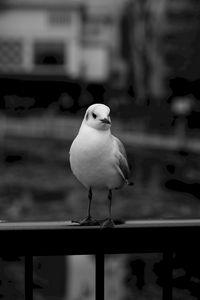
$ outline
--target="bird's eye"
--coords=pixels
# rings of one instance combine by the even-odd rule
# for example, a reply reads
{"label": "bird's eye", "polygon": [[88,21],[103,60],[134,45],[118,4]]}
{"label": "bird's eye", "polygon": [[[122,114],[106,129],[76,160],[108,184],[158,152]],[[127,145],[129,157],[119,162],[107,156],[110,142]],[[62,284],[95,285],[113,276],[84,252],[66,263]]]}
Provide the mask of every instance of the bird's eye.
{"label": "bird's eye", "polygon": [[94,113],[92,113],[93,118],[96,119],[97,115]]}

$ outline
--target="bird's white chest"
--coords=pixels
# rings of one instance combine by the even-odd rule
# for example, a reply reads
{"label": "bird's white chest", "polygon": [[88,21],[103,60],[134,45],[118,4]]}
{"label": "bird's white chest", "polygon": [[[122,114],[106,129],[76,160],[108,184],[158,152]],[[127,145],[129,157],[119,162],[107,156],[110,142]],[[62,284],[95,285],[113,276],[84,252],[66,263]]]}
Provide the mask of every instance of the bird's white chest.
{"label": "bird's white chest", "polygon": [[78,179],[81,183],[87,187],[93,186],[98,187],[106,187],[114,184],[115,186],[116,182],[111,184],[111,181],[115,180],[115,172],[113,158],[113,154],[112,143],[108,135],[102,135],[92,135],[90,136],[78,135],[74,141],[71,147],[70,152],[70,160],[71,168],[74,174]]}

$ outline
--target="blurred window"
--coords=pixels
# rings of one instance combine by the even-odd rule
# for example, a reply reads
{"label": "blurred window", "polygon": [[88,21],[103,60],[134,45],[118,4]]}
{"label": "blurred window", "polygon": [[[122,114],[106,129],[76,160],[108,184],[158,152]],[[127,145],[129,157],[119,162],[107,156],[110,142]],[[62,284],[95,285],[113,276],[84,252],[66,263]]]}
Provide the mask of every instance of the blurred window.
{"label": "blurred window", "polygon": [[86,34],[89,35],[95,36],[96,35],[104,33],[107,30],[111,27],[113,23],[111,18],[104,17],[90,17],[87,22],[86,29]]}
{"label": "blurred window", "polygon": [[89,35],[93,35],[100,34],[103,26],[102,25],[97,23],[92,23],[94,24],[89,24],[86,28],[86,34]]}
{"label": "blurred window", "polygon": [[34,61],[35,65],[44,65],[55,66],[59,65],[60,66],[64,65],[65,61],[65,54],[64,56],[65,50],[65,45],[63,42],[51,41],[46,41],[42,42],[38,41],[40,42],[36,42],[34,46]]}
{"label": "blurred window", "polygon": [[23,48],[22,41],[17,39],[12,38],[14,39],[8,38],[10,39],[0,38],[0,66],[14,65],[18,65],[22,64],[22,52]]}
{"label": "blurred window", "polygon": [[52,25],[59,26],[66,25],[70,25],[70,24],[72,21],[72,15],[68,12],[58,11],[60,12],[55,11],[57,12],[50,12],[48,16],[49,23]]}
{"label": "blurred window", "polygon": [[105,26],[109,26],[113,25],[113,19],[111,17],[105,16],[91,16],[88,18],[88,22],[91,23],[97,23],[101,24]]}

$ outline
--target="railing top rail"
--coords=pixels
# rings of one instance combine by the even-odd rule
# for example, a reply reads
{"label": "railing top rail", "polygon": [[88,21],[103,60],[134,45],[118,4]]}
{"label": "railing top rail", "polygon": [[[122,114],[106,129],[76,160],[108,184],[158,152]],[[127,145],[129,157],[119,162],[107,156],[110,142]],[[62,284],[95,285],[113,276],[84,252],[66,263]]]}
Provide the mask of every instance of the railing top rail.
{"label": "railing top rail", "polygon": [[73,223],[64,221],[52,222],[4,222],[0,223],[0,255],[7,254],[23,255],[27,254],[36,255],[61,255],[78,254],[117,253],[155,252],[176,251],[184,249],[189,251],[200,250],[199,244],[196,238],[200,236],[200,219],[194,219],[186,220],[180,219],[178,220],[145,220],[127,221],[125,224],[119,225],[112,229],[103,229],[98,226],[80,226]]}
{"label": "railing top rail", "polygon": [[[69,221],[34,221],[14,222],[0,221],[0,232],[3,231],[10,230],[8,231],[14,230],[18,231],[19,230],[55,230],[59,229],[60,230],[81,230],[89,228],[95,230],[104,230],[99,226],[80,226],[76,223]],[[125,223],[121,225],[116,225],[112,230],[122,229],[126,230],[128,228],[145,228],[158,227],[156,228],[165,227],[163,228],[174,227],[176,228],[181,227],[200,227],[200,219],[149,219],[145,220],[131,220],[125,221]]]}

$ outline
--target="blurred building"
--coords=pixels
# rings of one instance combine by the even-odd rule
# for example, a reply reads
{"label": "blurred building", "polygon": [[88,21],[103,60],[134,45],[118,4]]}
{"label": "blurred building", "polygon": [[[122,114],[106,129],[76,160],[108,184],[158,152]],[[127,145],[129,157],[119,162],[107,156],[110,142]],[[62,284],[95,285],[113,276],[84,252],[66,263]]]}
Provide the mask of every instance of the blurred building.
{"label": "blurred building", "polygon": [[77,2],[71,2],[60,0],[55,2],[50,0],[46,1],[20,0],[6,1],[1,5],[0,16],[0,73],[9,75],[13,74],[28,75],[54,75],[65,74],[73,78],[78,76],[80,65],[79,57],[80,47],[80,39],[82,27],[81,24],[81,5]]}
{"label": "blurred building", "polygon": [[[56,1],[50,0],[1,0],[0,5],[0,78],[11,77],[17,77],[42,79],[51,77],[55,79],[60,77],[74,81],[90,83],[111,83],[113,87],[118,89],[131,84],[136,102],[145,104],[148,100],[158,102],[168,98],[173,88],[170,81],[174,77],[184,77],[192,80],[200,77],[200,54],[200,44],[197,39],[200,29],[200,23],[199,19],[200,5],[197,0],[146,0],[142,1],[136,0],[60,0]],[[198,95],[200,98],[200,89]]]}
{"label": "blurred building", "polygon": [[0,77],[11,76],[29,76],[36,77],[63,76],[74,80],[78,80],[82,79],[91,82],[103,82],[109,79],[112,74],[122,70],[123,66],[119,54],[119,28],[118,24],[119,17],[112,5],[94,5],[90,2],[78,0],[59,0],[55,1],[49,0],[2,0],[0,6]]}

